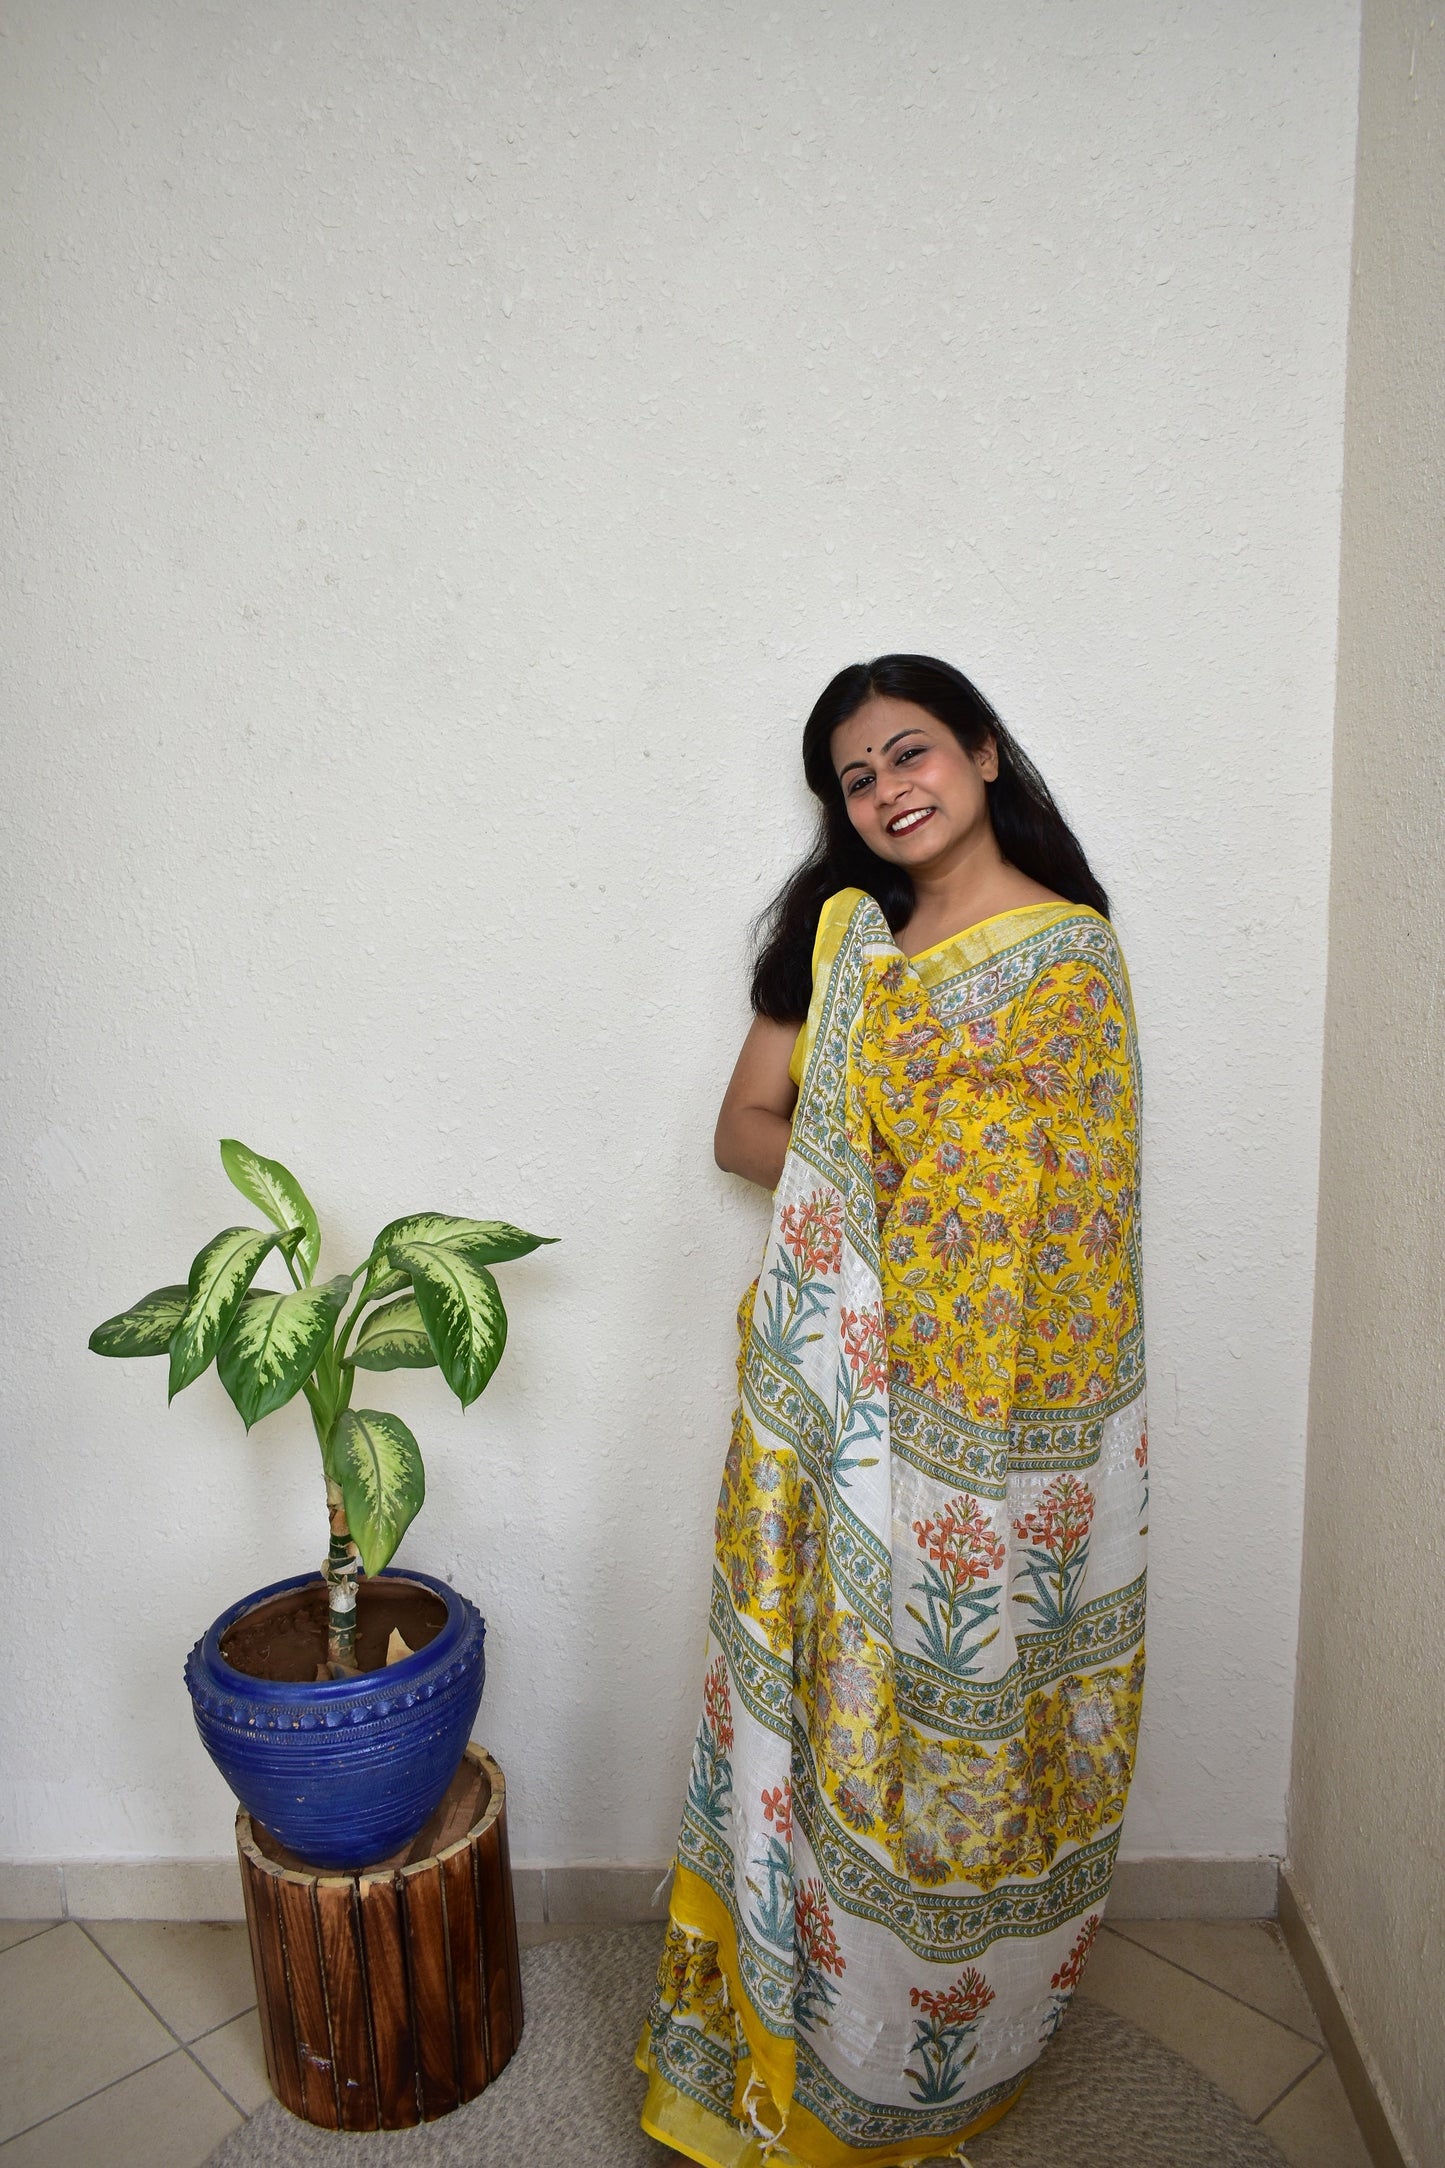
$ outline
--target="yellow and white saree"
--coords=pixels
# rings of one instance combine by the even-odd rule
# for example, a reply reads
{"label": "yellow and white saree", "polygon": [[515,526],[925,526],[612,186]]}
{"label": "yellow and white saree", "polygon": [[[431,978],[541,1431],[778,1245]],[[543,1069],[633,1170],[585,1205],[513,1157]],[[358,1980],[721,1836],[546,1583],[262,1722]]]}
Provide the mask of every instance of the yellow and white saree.
{"label": "yellow and white saree", "polygon": [[718,1507],[707,1667],[659,1981],[637,2056],[650,2081],[642,2121],[649,2133],[709,2168],[916,2162],[957,2147],[1008,2110],[1062,2019],[1107,1898],[1134,1753],[1142,1685],[1147,1480],[1138,1234],[1138,1073],[1127,973],[1108,921],[1072,904],[1032,906],[993,918],[911,960],[901,954],[874,899],[849,889],[825,906],[815,950],[813,1004],[794,1059],[800,1092],[763,1270],[744,1308],[739,1401]]}

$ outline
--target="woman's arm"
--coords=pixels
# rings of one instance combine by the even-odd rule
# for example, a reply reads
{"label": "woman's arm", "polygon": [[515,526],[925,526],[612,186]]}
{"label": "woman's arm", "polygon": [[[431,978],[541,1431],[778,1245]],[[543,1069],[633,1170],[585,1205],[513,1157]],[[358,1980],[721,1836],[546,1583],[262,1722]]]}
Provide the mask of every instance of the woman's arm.
{"label": "woman's arm", "polygon": [[748,1032],[724,1098],[715,1133],[715,1156],[719,1166],[771,1190],[776,1187],[785,1159],[797,1089],[787,1071],[799,1027],[757,1017]]}

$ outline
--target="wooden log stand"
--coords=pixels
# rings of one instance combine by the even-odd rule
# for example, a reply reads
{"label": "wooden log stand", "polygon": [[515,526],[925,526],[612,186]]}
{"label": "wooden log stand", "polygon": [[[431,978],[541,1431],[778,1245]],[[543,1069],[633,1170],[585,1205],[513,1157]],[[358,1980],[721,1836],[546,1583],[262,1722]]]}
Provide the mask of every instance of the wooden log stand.
{"label": "wooden log stand", "polygon": [[237,1816],[237,1838],[267,2071],[275,2095],[294,2115],[325,2128],[353,2131],[405,2128],[443,2116],[477,2094],[505,2067],[521,2037],[523,2015],[502,1771],[486,1753],[471,1744],[437,1812],[406,1851],[361,1871],[328,1873],[307,1867],[242,1810]]}

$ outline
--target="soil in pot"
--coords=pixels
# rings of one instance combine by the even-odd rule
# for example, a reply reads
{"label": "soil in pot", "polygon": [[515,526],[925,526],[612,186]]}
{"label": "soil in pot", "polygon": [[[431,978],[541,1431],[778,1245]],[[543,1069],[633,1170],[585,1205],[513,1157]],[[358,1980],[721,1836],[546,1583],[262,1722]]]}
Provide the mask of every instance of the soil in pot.
{"label": "soil in pot", "polygon": [[[328,1615],[325,1585],[319,1581],[312,1586],[275,1597],[242,1615],[222,1636],[219,1650],[225,1662],[246,1675],[271,1681],[313,1683],[327,1658]],[[356,1658],[359,1672],[384,1669],[390,1633],[396,1628],[412,1653],[418,1653],[440,1633],[448,1618],[445,1604],[430,1591],[400,1578],[361,1579],[357,1591]]]}

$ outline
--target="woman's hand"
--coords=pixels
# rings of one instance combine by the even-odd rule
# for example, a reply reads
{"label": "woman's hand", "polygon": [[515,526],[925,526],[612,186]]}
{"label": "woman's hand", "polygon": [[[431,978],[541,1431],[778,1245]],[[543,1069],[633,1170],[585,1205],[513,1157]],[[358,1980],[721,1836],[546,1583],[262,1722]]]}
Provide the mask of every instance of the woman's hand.
{"label": "woman's hand", "polygon": [[799,1027],[757,1017],[750,1028],[724,1097],[715,1132],[715,1155],[718,1165],[772,1191],[781,1177],[798,1090],[787,1072]]}

